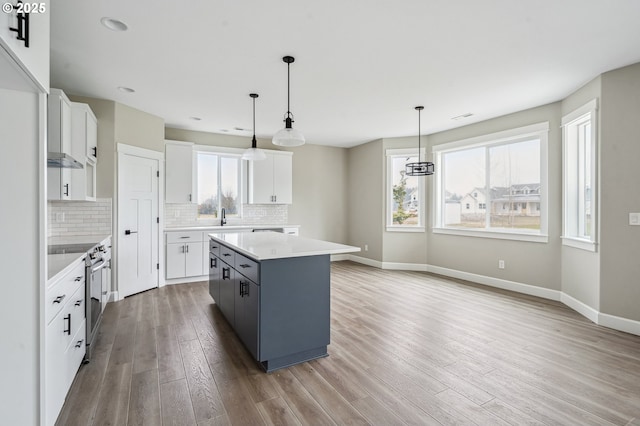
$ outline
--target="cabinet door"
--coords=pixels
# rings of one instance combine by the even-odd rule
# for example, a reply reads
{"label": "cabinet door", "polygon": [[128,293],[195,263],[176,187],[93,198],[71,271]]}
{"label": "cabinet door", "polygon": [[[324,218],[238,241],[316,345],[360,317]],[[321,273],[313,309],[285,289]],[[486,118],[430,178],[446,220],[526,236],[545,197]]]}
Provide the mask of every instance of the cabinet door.
{"label": "cabinet door", "polygon": [[93,161],[97,161],[97,119],[90,112],[86,112],[86,156]]}
{"label": "cabinet door", "polygon": [[192,175],[193,171],[193,152],[191,144],[171,144],[167,143],[165,147],[166,152],[165,161],[166,166],[165,175],[165,203],[191,203],[196,201],[192,195],[193,191]]}
{"label": "cabinet door", "polygon": [[221,269],[221,262],[219,258],[212,254],[209,254],[210,257],[208,262],[209,270],[209,292],[216,304],[219,304],[220,298],[220,291]]}
{"label": "cabinet door", "polygon": [[185,277],[186,245],[182,243],[177,244],[166,244],[166,279],[181,278]]}
{"label": "cabinet door", "polygon": [[204,274],[202,261],[203,257],[203,251],[202,253],[203,246],[202,242],[194,242],[190,243],[185,243],[185,277],[196,276],[201,276]]}
{"label": "cabinet door", "polygon": [[254,358],[259,360],[259,355],[258,351],[259,345],[259,297],[260,287],[250,280],[240,276],[237,286],[235,320],[236,320],[235,329],[241,340]]}
{"label": "cabinet door", "polygon": [[220,292],[220,300],[218,304],[220,309],[227,320],[233,329],[235,326],[235,292],[236,288],[235,281],[236,279],[234,270],[230,266],[223,262],[220,262],[221,269]]}
{"label": "cabinet door", "polygon": [[292,157],[287,155],[273,155],[273,168],[274,172],[273,177],[274,187],[273,191],[274,197],[274,202],[278,204],[292,204]]}
{"label": "cabinet door", "polygon": [[249,203],[256,204],[273,204],[273,175],[274,171],[273,154],[267,154],[266,159],[262,161],[251,161],[249,164]]}

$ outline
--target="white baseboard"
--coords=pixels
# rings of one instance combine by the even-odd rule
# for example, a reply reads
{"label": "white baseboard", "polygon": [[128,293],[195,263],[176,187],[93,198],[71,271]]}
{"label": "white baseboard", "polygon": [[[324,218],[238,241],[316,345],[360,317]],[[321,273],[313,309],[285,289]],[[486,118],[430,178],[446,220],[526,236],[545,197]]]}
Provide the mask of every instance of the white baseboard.
{"label": "white baseboard", "polygon": [[336,254],[334,255],[330,255],[330,262],[339,261],[349,260],[349,255],[347,254]]}
{"label": "white baseboard", "polygon": [[582,302],[563,292],[561,296],[561,302],[572,309],[579,313],[593,322],[599,324],[598,318],[599,312],[595,309]]}
{"label": "white baseboard", "polygon": [[353,255],[347,255],[347,259],[352,261],[381,269],[413,271],[423,271],[469,281],[476,283],[552,300],[559,301],[596,324],[613,329],[640,336],[640,321],[633,320],[602,313],[569,295],[564,292],[506,280],[425,264],[418,264],[383,262]]}
{"label": "white baseboard", "polygon": [[118,291],[111,291],[108,298],[108,303],[111,302],[119,301],[119,295]]}
{"label": "white baseboard", "polygon": [[173,279],[165,280],[165,285],[172,285],[189,283],[193,282],[206,281],[210,280],[208,275],[204,275],[202,276],[187,277],[185,278]]}

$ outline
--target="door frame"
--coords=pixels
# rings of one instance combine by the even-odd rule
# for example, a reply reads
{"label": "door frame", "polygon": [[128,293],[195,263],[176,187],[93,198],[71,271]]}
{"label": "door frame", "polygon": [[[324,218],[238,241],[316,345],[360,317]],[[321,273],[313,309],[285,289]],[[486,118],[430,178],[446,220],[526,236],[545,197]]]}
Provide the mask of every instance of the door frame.
{"label": "door frame", "polygon": [[[119,218],[119,205],[118,201],[120,196],[119,179],[119,165],[124,155],[130,155],[157,161],[159,174],[158,183],[158,212],[159,222],[157,230],[158,251],[157,255],[159,265],[158,276],[158,287],[164,286],[164,258],[163,254],[164,240],[163,236],[164,222],[164,152],[155,151],[121,143],[117,143],[117,160],[115,177],[116,197],[114,197],[114,229],[117,230],[113,234],[112,258],[118,259],[118,253],[119,235],[123,234],[125,229],[120,229]],[[118,263],[116,260],[115,265],[112,271],[112,282],[115,283],[112,300],[116,301],[121,300],[119,293],[119,279]]]}

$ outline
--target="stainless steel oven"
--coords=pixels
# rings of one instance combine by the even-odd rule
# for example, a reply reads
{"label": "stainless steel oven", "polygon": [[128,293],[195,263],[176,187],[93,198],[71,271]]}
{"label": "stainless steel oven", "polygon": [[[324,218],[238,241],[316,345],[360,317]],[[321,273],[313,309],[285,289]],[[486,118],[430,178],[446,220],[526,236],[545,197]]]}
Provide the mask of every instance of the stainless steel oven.
{"label": "stainless steel oven", "polygon": [[109,246],[99,245],[90,250],[86,258],[86,339],[87,345],[85,358],[85,362],[89,362],[99,327],[101,322],[102,314],[104,308],[103,304],[106,303],[106,295],[109,283],[104,282],[108,275],[104,273],[104,270],[111,267],[111,252]]}

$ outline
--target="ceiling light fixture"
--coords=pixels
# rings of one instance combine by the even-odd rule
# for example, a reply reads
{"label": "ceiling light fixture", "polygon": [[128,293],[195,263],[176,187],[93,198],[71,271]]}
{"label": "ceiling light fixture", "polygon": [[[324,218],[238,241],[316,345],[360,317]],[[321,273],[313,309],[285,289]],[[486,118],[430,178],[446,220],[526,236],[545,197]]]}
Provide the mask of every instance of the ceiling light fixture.
{"label": "ceiling light fixture", "polygon": [[419,176],[432,175],[434,172],[434,163],[425,161],[420,161],[421,151],[421,139],[420,116],[420,112],[425,108],[422,106],[417,106],[414,108],[418,111],[419,121],[419,133],[418,158],[418,162],[408,163],[405,166],[405,174],[408,176]]}
{"label": "ceiling light fixture", "polygon": [[253,100],[253,131],[252,146],[244,151],[242,158],[244,160],[255,161],[266,160],[266,155],[263,150],[257,148],[257,143],[255,133],[255,100],[260,95],[253,93],[249,95]]}
{"label": "ceiling light fixture", "polygon": [[200,121],[203,119],[201,118],[196,116],[193,116],[189,117],[191,120],[196,121]]}
{"label": "ceiling light fixture", "polygon": [[122,92],[127,93],[133,93],[136,91],[133,89],[128,87],[120,86],[117,89]]}
{"label": "ceiling light fixture", "polygon": [[103,26],[113,31],[117,31],[119,32],[126,31],[128,30],[128,26],[126,24],[119,20],[114,18],[107,17],[103,17],[100,21]]}
{"label": "ceiling light fixture", "polygon": [[290,74],[289,72],[290,64],[294,62],[294,57],[290,56],[284,56],[283,60],[287,65],[287,111],[285,119],[285,128],[278,131],[273,137],[272,141],[273,145],[291,147],[303,145],[305,143],[305,139],[302,133],[298,130],[292,128],[293,119],[293,115],[290,110]]}

